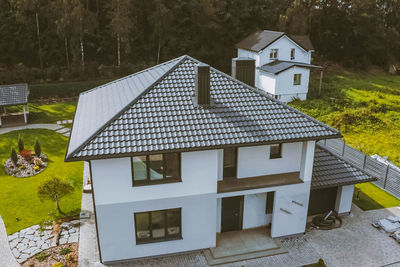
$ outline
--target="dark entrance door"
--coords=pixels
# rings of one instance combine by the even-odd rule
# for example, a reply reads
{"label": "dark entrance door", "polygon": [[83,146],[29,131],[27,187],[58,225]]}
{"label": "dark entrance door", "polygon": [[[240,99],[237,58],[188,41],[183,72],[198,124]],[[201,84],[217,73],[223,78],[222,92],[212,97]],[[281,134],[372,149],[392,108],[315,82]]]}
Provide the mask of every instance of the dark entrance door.
{"label": "dark entrance door", "polygon": [[222,198],[222,205],[221,226],[221,232],[233,231],[242,229],[243,209],[243,196],[237,196],[239,197],[234,197]]}

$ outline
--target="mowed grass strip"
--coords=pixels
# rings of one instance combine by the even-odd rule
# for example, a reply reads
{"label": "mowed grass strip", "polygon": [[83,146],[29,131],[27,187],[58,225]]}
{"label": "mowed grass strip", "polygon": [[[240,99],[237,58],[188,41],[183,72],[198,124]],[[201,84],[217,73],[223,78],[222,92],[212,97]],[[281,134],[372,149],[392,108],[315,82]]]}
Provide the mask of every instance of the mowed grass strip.
{"label": "mowed grass strip", "polygon": [[[29,129],[27,130],[15,131],[0,135],[0,160],[1,164],[0,171],[0,213],[5,223],[8,235],[22,229],[38,223],[44,220],[51,219],[58,215],[54,201],[49,201],[41,202],[37,195],[37,187],[41,182],[54,176],[69,179],[74,187],[74,192],[70,195],[62,199],[60,203],[61,209],[66,213],[76,212],[80,210],[81,202],[83,162],[64,163],[64,158],[68,139],[62,135],[50,130],[42,129]],[[41,143],[42,151],[49,159],[48,167],[41,174],[26,178],[18,178],[7,175],[4,169],[4,163],[6,159],[10,157],[11,148],[17,149],[18,137],[24,141],[26,149],[33,150],[34,143],[37,139]]]}

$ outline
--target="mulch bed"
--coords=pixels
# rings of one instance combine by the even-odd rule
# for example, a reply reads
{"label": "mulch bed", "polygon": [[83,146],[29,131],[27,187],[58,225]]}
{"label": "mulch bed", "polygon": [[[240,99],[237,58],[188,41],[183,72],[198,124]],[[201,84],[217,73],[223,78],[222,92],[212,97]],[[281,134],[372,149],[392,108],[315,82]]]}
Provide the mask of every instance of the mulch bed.
{"label": "mulch bed", "polygon": [[[72,243],[70,244],[66,244],[57,246],[44,251],[46,253],[49,255],[47,258],[40,262],[39,260],[34,257],[38,256],[36,255],[30,258],[21,265],[24,267],[50,267],[54,264],[60,262],[63,264],[63,267],[78,267],[78,261],[79,243]],[[72,251],[65,255],[60,255],[61,249],[69,247]]]}

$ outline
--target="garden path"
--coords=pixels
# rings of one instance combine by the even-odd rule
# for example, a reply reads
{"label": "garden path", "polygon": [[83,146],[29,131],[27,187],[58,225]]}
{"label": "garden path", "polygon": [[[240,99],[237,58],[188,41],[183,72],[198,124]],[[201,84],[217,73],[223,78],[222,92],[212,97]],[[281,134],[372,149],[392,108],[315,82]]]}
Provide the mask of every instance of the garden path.
{"label": "garden path", "polygon": [[10,132],[19,130],[32,129],[46,129],[53,130],[60,133],[67,137],[69,137],[70,133],[70,129],[58,124],[43,123],[41,124],[29,124],[20,126],[5,128],[0,128],[0,134],[2,134]]}

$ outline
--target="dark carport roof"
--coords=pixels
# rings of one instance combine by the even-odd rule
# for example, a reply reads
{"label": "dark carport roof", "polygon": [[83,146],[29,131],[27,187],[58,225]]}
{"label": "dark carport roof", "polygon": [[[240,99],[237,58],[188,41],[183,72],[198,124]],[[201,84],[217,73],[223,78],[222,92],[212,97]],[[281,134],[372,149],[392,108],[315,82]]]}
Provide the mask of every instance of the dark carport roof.
{"label": "dark carport roof", "polygon": [[314,161],[312,178],[311,189],[318,189],[331,187],[343,185],[348,185],[367,182],[376,181],[378,178],[373,177],[365,172],[339,156],[334,154],[320,144],[316,144],[314,157]]}
{"label": "dark carport roof", "polygon": [[19,105],[28,103],[28,97],[29,93],[27,84],[13,84],[11,85],[0,85],[0,107],[3,106]]}
{"label": "dark carport roof", "polygon": [[316,68],[321,69],[322,67],[315,65],[304,63],[298,62],[284,61],[276,60],[257,68],[259,69],[273,74],[278,74],[294,66],[306,68]]}
{"label": "dark carport roof", "polygon": [[[214,68],[210,68],[210,88],[213,105],[202,107],[194,104],[192,98],[195,91],[195,67],[202,62],[188,56],[184,56],[81,94],[78,104],[66,157],[67,160],[84,160],[111,157],[121,157],[138,154],[209,149],[214,149],[229,146],[244,146],[273,143],[291,142],[341,137],[340,132],[293,108],[274,99],[261,90],[249,86]],[[149,77],[143,80],[143,74]],[[102,116],[101,111],[108,116]]]}

